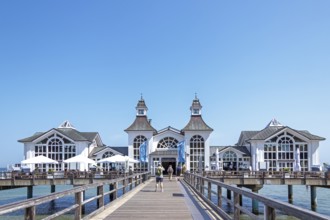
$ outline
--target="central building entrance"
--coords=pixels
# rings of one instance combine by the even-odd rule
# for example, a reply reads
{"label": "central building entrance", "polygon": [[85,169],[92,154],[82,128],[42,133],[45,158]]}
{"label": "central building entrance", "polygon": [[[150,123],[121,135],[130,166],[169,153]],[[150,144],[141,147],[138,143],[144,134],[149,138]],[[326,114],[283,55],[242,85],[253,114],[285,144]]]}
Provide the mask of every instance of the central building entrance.
{"label": "central building entrance", "polygon": [[159,149],[151,153],[150,154],[150,161],[152,161],[152,164],[151,162],[150,167],[151,175],[155,175],[156,168],[157,168],[159,163],[161,163],[165,170],[164,170],[163,174],[165,175],[169,174],[167,172],[169,165],[173,165],[172,166],[174,173],[172,174],[176,175],[177,161],[177,149],[173,149],[159,150]]}
{"label": "central building entrance", "polygon": [[168,167],[169,169],[169,165],[173,165],[172,166],[174,173],[172,174],[176,175],[176,158],[162,158],[161,161],[162,166],[165,168],[164,175],[165,175],[169,174],[167,172]]}

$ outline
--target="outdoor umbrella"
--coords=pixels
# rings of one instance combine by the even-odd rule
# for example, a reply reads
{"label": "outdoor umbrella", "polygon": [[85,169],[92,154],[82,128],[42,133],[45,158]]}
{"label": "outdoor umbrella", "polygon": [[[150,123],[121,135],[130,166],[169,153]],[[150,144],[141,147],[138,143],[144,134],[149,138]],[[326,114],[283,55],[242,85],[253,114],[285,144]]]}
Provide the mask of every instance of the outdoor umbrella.
{"label": "outdoor umbrella", "polygon": [[125,163],[125,170],[126,170],[128,162],[129,163],[139,163],[139,161],[128,157],[129,156],[115,155],[110,157],[104,158],[98,161],[98,163]]}
{"label": "outdoor umbrella", "polygon": [[54,160],[49,158],[42,155],[41,155],[31,158],[21,161],[21,164],[58,164],[58,162]]}
{"label": "outdoor umbrella", "polygon": [[93,160],[85,156],[81,155],[77,155],[77,156],[72,157],[63,161],[65,163],[77,163],[75,164],[80,163],[78,164],[83,163],[84,163],[96,165],[96,162]]}
{"label": "outdoor umbrella", "polygon": [[93,160],[89,158],[82,155],[79,155],[72,157],[63,161],[65,163],[87,163],[96,165],[96,162]]}
{"label": "outdoor umbrella", "polygon": [[110,157],[104,158],[98,161],[100,163],[106,163],[104,162],[113,163],[128,162],[135,163],[139,163],[139,161],[128,157],[129,156],[115,155]]}

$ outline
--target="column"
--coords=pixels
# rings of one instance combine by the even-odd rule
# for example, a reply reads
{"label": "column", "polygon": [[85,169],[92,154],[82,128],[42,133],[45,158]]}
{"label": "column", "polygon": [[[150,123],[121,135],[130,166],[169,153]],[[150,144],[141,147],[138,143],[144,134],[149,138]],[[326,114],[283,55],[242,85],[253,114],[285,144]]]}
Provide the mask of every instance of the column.
{"label": "column", "polygon": [[27,199],[33,198],[33,186],[28,186],[27,189]]}
{"label": "column", "polygon": [[[258,213],[259,215],[258,205],[259,207],[259,202],[257,200],[253,199],[252,199],[252,213],[257,215]],[[252,192],[257,193],[258,193],[258,189],[254,188],[253,187]]]}
{"label": "column", "polygon": [[56,186],[55,185],[51,185],[51,193],[55,193],[56,191]]}
{"label": "column", "polygon": [[292,204],[293,202],[293,186],[292,185],[288,185],[288,202]]}
{"label": "column", "polygon": [[317,197],[316,186],[310,186],[311,192],[311,208],[314,212],[316,210],[317,204]]}

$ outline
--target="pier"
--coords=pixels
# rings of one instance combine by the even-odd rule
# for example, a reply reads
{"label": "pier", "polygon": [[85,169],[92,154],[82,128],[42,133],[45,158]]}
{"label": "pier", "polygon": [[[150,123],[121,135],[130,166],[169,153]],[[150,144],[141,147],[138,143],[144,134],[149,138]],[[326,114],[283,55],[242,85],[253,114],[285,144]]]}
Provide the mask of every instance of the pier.
{"label": "pier", "polygon": [[[185,173],[184,176],[176,177],[177,181],[168,181],[165,176],[164,192],[155,192],[155,178],[151,177],[149,172],[130,175],[126,175],[111,179],[99,178],[82,178],[77,180],[73,179],[66,180],[67,184],[78,183],[73,189],[62,192],[55,192],[43,197],[29,199],[11,204],[0,206],[0,215],[12,212],[18,210],[25,210],[25,219],[36,219],[36,206],[45,203],[49,202],[68,195],[74,196],[75,202],[72,206],[51,215],[43,219],[50,219],[73,212],[72,219],[127,219],[131,218],[138,219],[231,219],[238,219],[243,215],[248,216],[252,219],[260,219],[262,214],[263,219],[275,220],[278,213],[293,216],[299,219],[311,219],[321,220],[330,219],[330,217],[319,214],[290,204],[285,202],[279,201],[257,194],[258,188],[265,184],[265,175],[257,177],[253,175],[246,177],[243,172],[240,176],[236,175],[228,176],[224,179],[222,179],[226,174],[218,175],[207,173],[200,174],[190,173]],[[27,180],[29,184],[33,183],[48,184],[51,186],[51,191],[55,191],[53,185],[57,180],[47,179]],[[84,214],[84,207],[90,203],[97,201],[97,208],[90,213]],[[327,187],[327,175],[322,174],[322,176],[315,176],[309,178],[316,178],[317,184],[324,183],[323,187]],[[242,205],[242,196],[251,199],[252,205],[252,210],[249,210]],[[96,189],[96,195],[89,199],[84,198],[84,192],[89,189]],[[306,173],[300,183],[311,183]],[[265,208],[263,213],[257,212],[260,203]],[[21,179],[14,180],[16,185],[22,187],[24,184],[17,184]],[[292,183],[284,180],[277,182],[283,184]],[[29,185],[27,192],[31,191],[32,185]],[[288,190],[288,195],[293,194],[293,191]],[[65,182],[64,180],[58,180],[60,184]],[[286,179],[284,174],[279,178]],[[291,184],[288,184],[288,189],[290,189]],[[226,181],[231,181],[228,185]],[[231,182],[236,181],[235,185]]]}

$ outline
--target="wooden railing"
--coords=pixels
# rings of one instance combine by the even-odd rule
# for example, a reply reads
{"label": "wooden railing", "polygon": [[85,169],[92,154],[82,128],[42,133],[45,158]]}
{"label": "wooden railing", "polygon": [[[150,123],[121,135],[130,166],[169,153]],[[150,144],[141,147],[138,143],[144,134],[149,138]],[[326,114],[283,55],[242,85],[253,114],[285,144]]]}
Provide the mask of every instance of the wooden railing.
{"label": "wooden railing", "polygon": [[[74,210],[74,219],[78,220],[83,219],[88,219],[92,216],[104,210],[106,206],[105,202],[104,197],[108,195],[112,198],[111,202],[119,196],[117,192],[121,190],[123,195],[128,191],[134,188],[150,177],[150,172],[145,172],[122,177],[116,179],[106,180],[96,183],[75,187],[72,189],[61,192],[53,193],[49,194],[49,195],[36,198],[29,199],[22,201],[0,206],[0,215],[11,213],[18,210],[25,210],[25,220],[32,220],[36,219],[36,206],[45,203],[49,202],[54,201],[65,196],[74,195],[75,199],[75,203],[68,207],[44,218],[44,220],[52,219],[67,213]],[[91,213],[83,217],[82,216],[82,212],[83,206],[93,201],[97,201],[97,209]],[[89,189],[94,189],[92,188],[97,188],[97,195],[93,197],[83,201],[83,192]],[[104,186],[108,184],[111,190],[104,192]]]}
{"label": "wooden railing", "polygon": [[203,171],[203,176],[213,177],[234,178],[303,178],[326,178],[330,179],[330,174],[329,176],[327,172],[305,171],[293,171],[289,172],[279,171]]}
{"label": "wooden railing", "polygon": [[[283,202],[273,199],[268,198],[232,185],[228,185],[216,180],[201,176],[201,175],[186,172],[184,175],[184,180],[196,193],[224,219],[228,220],[232,219],[239,220],[242,212],[247,215],[254,220],[261,219],[260,216],[254,214],[249,210],[241,205],[241,201],[242,196],[244,196],[258,202],[262,203],[264,206],[264,215],[262,219],[269,220],[276,220],[276,210],[283,212],[288,215],[296,217],[299,219],[308,220],[326,220],[330,219],[330,217]],[[231,204],[233,216],[231,216],[225,212],[222,208],[223,200],[230,204]],[[222,188],[233,192],[233,200],[226,198],[222,196]],[[211,199],[213,193],[217,199],[215,203]],[[216,189],[216,191],[212,191],[212,187]]]}

